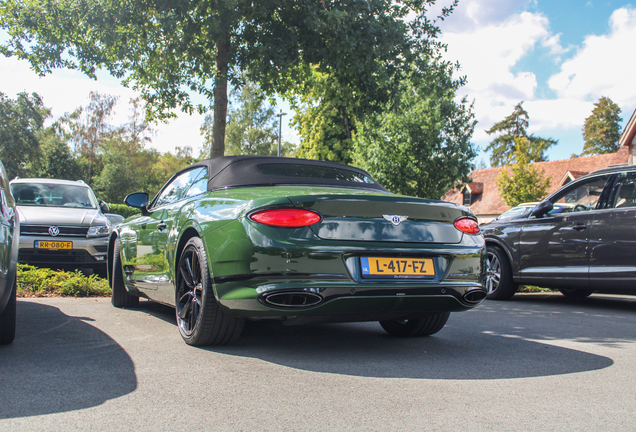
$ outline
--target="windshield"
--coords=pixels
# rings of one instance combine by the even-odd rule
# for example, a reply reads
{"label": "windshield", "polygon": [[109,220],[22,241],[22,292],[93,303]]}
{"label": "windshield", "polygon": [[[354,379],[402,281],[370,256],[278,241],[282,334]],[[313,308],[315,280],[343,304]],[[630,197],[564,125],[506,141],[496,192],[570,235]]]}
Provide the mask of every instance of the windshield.
{"label": "windshield", "polygon": [[519,206],[510,209],[502,214],[498,217],[495,219],[500,220],[514,218],[525,214],[525,213],[530,211],[533,207],[525,206]]}
{"label": "windshield", "polygon": [[15,183],[11,185],[13,194],[17,205],[24,206],[63,207],[71,207],[96,209],[98,205],[97,201],[93,194],[88,187],[80,185],[74,185],[50,183]]}

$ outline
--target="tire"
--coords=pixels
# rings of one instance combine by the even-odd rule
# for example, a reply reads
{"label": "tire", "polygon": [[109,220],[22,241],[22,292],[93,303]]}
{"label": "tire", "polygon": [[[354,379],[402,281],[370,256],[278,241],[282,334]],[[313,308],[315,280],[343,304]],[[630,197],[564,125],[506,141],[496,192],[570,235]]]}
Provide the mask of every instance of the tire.
{"label": "tire", "polygon": [[593,290],[583,289],[562,289],[558,290],[567,298],[572,299],[583,299],[589,297],[593,292]]}
{"label": "tire", "polygon": [[110,283],[112,289],[111,302],[114,307],[121,308],[133,308],[138,306],[139,302],[139,297],[130,294],[127,290],[124,283],[120,252],[120,248],[118,240],[115,238],[113,252],[113,263]]}
{"label": "tire", "polygon": [[0,315],[0,345],[7,345],[14,341],[16,328],[17,290],[17,276],[14,280],[12,292],[8,302],[4,310]]}
{"label": "tire", "polygon": [[423,318],[404,320],[380,321],[380,324],[387,333],[393,336],[404,337],[422,337],[431,335],[440,331],[446,323],[450,315],[450,312],[444,312]]}
{"label": "tire", "polygon": [[227,315],[223,312],[214,295],[207,259],[202,240],[195,236],[187,242],[180,257],[175,279],[175,307],[177,326],[184,341],[189,345],[198,346],[231,344],[237,341],[243,329],[245,323],[244,319]]}
{"label": "tire", "polygon": [[518,288],[518,284],[514,283],[512,276],[512,271],[510,263],[507,256],[503,250],[496,246],[487,246],[487,266],[486,279],[487,299],[494,300],[507,300],[513,297]]}

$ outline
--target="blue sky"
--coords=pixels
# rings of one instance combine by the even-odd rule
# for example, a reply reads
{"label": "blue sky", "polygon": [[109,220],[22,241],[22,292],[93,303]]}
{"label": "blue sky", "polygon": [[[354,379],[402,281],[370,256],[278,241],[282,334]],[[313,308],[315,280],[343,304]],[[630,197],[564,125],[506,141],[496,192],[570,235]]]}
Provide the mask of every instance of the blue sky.
{"label": "blue sky", "polygon": [[[590,115],[594,103],[602,96],[608,96],[621,107],[624,126],[636,107],[636,87],[632,78],[636,69],[636,59],[631,52],[636,36],[636,8],[626,1],[544,0],[460,0],[460,4],[453,15],[442,24],[442,38],[448,45],[447,59],[460,62],[469,83],[459,92],[475,102],[475,113],[479,122],[472,140],[483,150],[491,139],[484,131],[509,114],[518,102],[523,101],[530,118],[530,133],[559,140],[558,144],[548,151],[549,160],[561,159],[582,151],[583,141],[581,130],[586,117]],[[488,163],[489,155],[482,151],[478,158]]]}
{"label": "blue sky", "polygon": [[[608,96],[621,107],[624,125],[636,107],[636,56],[632,55],[636,38],[636,7],[625,1],[608,0],[460,0],[458,8],[442,25],[442,40],[448,44],[447,59],[460,62],[468,81],[458,94],[474,101],[478,124],[472,141],[483,150],[490,140],[484,131],[509,114],[517,103],[522,101],[530,116],[530,132],[540,136],[556,139],[560,142],[547,152],[550,160],[559,159],[581,152],[583,145],[581,130],[596,101],[602,96]],[[38,92],[56,117],[88,103],[89,92],[93,90],[120,96],[120,105],[116,112],[123,122],[128,113],[125,102],[137,95],[104,73],[95,82],[74,71],[58,70],[43,79],[31,73],[26,62],[0,57],[0,91],[14,98],[19,91]],[[170,151],[176,146],[190,145],[197,155],[203,139],[198,132],[203,117],[182,115],[178,119],[157,126],[152,145],[162,151]],[[298,137],[287,125],[292,115],[287,115],[283,123],[283,139],[298,143]],[[482,160],[488,164],[489,155],[482,151],[475,162]],[[452,0],[439,0],[435,10]],[[284,104],[278,107],[291,114],[289,107]]]}

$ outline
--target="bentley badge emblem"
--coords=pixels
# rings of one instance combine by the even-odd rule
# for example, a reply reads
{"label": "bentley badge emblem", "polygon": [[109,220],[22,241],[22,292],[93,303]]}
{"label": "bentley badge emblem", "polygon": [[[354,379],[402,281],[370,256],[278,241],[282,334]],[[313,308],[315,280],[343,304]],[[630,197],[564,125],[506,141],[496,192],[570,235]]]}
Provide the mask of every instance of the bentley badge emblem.
{"label": "bentley badge emblem", "polygon": [[395,226],[397,226],[402,222],[408,219],[408,216],[396,215],[383,215],[384,219],[390,222]]}
{"label": "bentley badge emblem", "polygon": [[48,231],[51,236],[56,236],[60,234],[60,231],[58,227],[56,226],[50,226],[50,229],[49,227]]}

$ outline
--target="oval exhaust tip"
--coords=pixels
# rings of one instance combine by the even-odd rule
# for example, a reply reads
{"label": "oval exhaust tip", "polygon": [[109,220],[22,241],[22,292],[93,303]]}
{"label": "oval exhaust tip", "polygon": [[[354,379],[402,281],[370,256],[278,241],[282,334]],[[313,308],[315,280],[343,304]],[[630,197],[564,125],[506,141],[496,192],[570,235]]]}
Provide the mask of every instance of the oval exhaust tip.
{"label": "oval exhaust tip", "polygon": [[314,306],[322,302],[323,300],[322,296],[311,292],[303,291],[288,291],[284,292],[276,292],[262,295],[262,300],[265,304],[278,307],[289,308],[302,308]]}
{"label": "oval exhaust tip", "polygon": [[483,290],[479,289],[475,289],[475,290],[470,291],[463,296],[464,300],[469,303],[478,303],[485,299],[487,295],[487,293]]}

